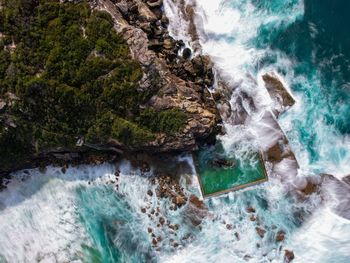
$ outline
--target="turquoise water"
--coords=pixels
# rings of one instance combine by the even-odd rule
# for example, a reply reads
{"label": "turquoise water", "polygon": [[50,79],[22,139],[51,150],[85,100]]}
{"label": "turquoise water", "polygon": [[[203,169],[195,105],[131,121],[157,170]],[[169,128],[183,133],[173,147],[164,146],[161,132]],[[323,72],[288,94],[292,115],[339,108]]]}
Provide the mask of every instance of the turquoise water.
{"label": "turquoise water", "polygon": [[350,39],[347,26],[350,22],[350,18],[348,14],[350,7],[349,1],[315,1],[309,0],[304,2],[304,14],[298,20],[282,30],[263,30],[270,27],[265,25],[260,28],[257,36],[254,40],[254,44],[259,48],[272,49],[272,54],[281,52],[293,63],[287,67],[277,61],[269,62],[268,60],[258,67],[264,67],[272,64],[279,73],[287,78],[291,88],[296,96],[301,96],[303,113],[298,116],[294,113],[286,116],[282,123],[288,122],[292,126],[288,129],[289,137],[303,145],[303,151],[308,157],[308,161],[316,173],[321,171],[326,164],[332,163],[332,169],[343,164],[345,160],[349,162],[349,150],[347,140],[350,129]]}
{"label": "turquoise water", "polygon": [[128,204],[121,195],[117,194],[111,186],[107,187],[79,187],[76,191],[77,198],[78,212],[81,221],[85,226],[93,241],[92,245],[84,247],[85,256],[83,261],[90,262],[135,262],[146,261],[148,254],[151,248],[147,245],[147,236],[135,235],[135,233],[142,233],[142,229],[135,229],[135,225],[127,224],[130,222],[139,220]]}
{"label": "turquoise water", "polygon": [[[200,150],[195,154],[196,166],[198,175],[198,179],[201,186],[202,195],[206,197],[218,195],[243,188],[255,184],[260,183],[267,180],[267,176],[265,170],[265,168],[259,153],[254,153],[246,154],[250,156],[244,160],[236,159],[226,154],[221,144],[218,143],[214,146],[204,148]],[[223,160],[228,161],[228,164],[221,166],[214,163],[218,160]]]}
{"label": "turquoise water", "polygon": [[[261,82],[261,75],[268,71],[275,71],[290,88],[297,102],[293,108],[281,116],[279,123],[286,134],[301,166],[295,178],[271,176],[269,182],[255,188],[228,194],[205,201],[209,214],[199,227],[189,222],[186,207],[170,211],[170,200],[147,195],[148,190],[155,191],[155,186],[148,180],[152,173],[141,175],[140,171],[126,162],[96,166],[85,166],[68,169],[64,175],[59,168],[50,168],[44,173],[35,170],[16,174],[6,190],[0,193],[0,262],[234,262],[282,262],[285,249],[294,250],[295,262],[336,263],[348,263],[350,259],[350,222],[344,213],[334,211],[335,206],[341,202],[348,212],[349,186],[337,181],[325,184],[322,193],[314,193],[306,200],[296,198],[290,190],[310,176],[320,181],[319,173],[331,173],[339,179],[350,172],[349,74],[350,42],[348,33],[350,1],[304,0],[212,0],[197,2],[196,16],[203,17],[203,31],[207,36],[200,39],[204,52],[212,55],[217,67],[230,79],[237,89],[254,97],[258,110],[255,112],[247,107],[253,122],[259,120],[260,113],[269,109],[270,105]],[[257,148],[272,134],[265,134],[252,125],[236,127],[226,122],[227,135],[220,138],[226,151],[238,158],[243,158],[247,148]],[[185,192],[201,196],[190,156],[181,156],[181,160],[189,163],[192,172],[182,174],[181,184]],[[183,28],[184,24],[170,7],[171,1],[164,1],[173,28]],[[158,226],[160,217],[179,226],[178,231]],[[275,237],[278,229],[287,233],[284,243],[275,243]],[[263,239],[255,231],[258,225],[267,231]],[[159,209],[159,215],[149,215],[140,209],[146,208],[150,211]],[[255,207],[255,222],[247,210],[249,206]],[[174,36],[189,39],[183,32],[173,32]],[[114,174],[117,168],[121,171],[117,186]],[[155,247],[148,227],[159,241]],[[236,98],[238,92],[232,92],[232,103]],[[288,176],[288,165],[285,169]]]}

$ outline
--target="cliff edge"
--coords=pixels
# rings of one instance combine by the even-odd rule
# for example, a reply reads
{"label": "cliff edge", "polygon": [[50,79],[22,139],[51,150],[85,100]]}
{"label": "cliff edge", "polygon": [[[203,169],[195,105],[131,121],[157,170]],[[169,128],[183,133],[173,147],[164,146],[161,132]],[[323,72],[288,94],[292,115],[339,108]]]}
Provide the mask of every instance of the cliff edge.
{"label": "cliff edge", "polygon": [[211,59],[203,55],[194,56],[182,41],[173,40],[167,29],[168,21],[162,10],[162,1],[123,0],[119,1],[101,0],[97,1],[16,1],[2,1],[0,12],[0,144],[1,150],[0,173],[54,162],[58,159],[71,160],[80,158],[90,152],[108,152],[119,154],[142,151],[154,154],[162,152],[187,151],[196,150],[203,141],[213,140],[220,129],[220,116],[208,87],[213,86],[214,78]]}

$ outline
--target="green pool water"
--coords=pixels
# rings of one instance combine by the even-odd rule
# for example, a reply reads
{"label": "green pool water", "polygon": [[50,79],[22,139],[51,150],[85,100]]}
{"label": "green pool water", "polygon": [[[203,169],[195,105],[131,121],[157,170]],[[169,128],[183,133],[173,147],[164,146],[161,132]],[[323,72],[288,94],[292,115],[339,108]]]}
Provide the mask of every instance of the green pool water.
{"label": "green pool water", "polygon": [[[251,153],[247,154],[245,159],[240,159],[228,156],[225,155],[221,145],[217,145],[209,148],[202,149],[195,154],[197,173],[203,196],[206,197],[222,194],[231,191],[236,190],[259,183],[267,181],[267,177],[262,159],[259,153]],[[215,163],[219,160],[229,163],[226,165],[220,166]]]}

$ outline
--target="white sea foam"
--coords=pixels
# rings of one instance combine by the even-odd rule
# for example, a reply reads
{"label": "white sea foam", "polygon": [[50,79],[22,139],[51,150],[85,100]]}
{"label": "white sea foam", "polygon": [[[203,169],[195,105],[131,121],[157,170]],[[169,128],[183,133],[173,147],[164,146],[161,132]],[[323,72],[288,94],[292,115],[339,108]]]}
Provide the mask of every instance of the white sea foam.
{"label": "white sea foam", "polygon": [[169,30],[176,39],[182,39],[187,45],[191,42],[191,38],[188,34],[188,28],[189,24],[183,17],[183,15],[177,6],[173,1],[165,1],[164,6],[165,11],[167,15],[167,16],[171,22],[168,27]]}
{"label": "white sea foam", "polygon": [[59,169],[50,169],[44,174],[32,170],[26,181],[21,180],[27,175],[19,172],[16,176],[4,191],[0,192],[0,201],[2,209],[0,215],[0,254],[5,258],[7,262],[69,262],[73,262],[75,257],[77,262],[82,262],[82,259],[76,254],[79,250],[82,243],[90,244],[83,228],[78,222],[76,214],[76,205],[74,197],[74,189],[79,182],[79,178],[88,172],[85,169],[72,171],[68,171],[72,176],[79,173],[72,181],[68,182],[61,179],[63,176]]}
{"label": "white sea foam", "polygon": [[[326,100],[316,94],[310,99],[301,94],[297,94],[297,104],[287,112],[288,114],[283,115],[279,122],[284,131],[286,132],[301,166],[304,170],[310,173],[328,173],[333,175],[340,179],[350,173],[350,137],[347,135],[342,135],[331,125],[326,124],[323,116],[327,115],[327,108],[329,106]],[[300,138],[300,134],[295,129],[296,125],[307,127],[312,125],[314,133],[312,140],[314,141],[314,150],[318,156],[318,161],[312,161],[308,150],[303,142]],[[286,76],[288,81],[298,83],[305,86],[310,90],[316,93],[321,92],[320,88],[322,85],[320,79],[321,77],[317,71],[311,81],[299,75],[296,79],[292,74]]]}
{"label": "white sea foam", "polygon": [[293,245],[296,256],[295,262],[316,262],[345,263],[349,262],[350,254],[350,221],[336,215],[328,207],[323,207],[315,213],[309,221],[293,235],[293,239],[289,241],[291,245]]}
{"label": "white sea foam", "polygon": [[[285,160],[274,167],[276,173],[283,175],[283,186],[280,179],[272,177],[264,187],[265,192],[257,194],[271,205],[268,210],[261,210],[257,213],[273,224],[278,224],[290,234],[286,245],[295,251],[296,257],[295,262],[348,262],[350,257],[349,252],[349,221],[334,214],[330,209],[332,205],[328,202],[312,216],[302,228],[296,232],[287,222],[294,217],[292,209],[312,211],[320,204],[321,197],[314,193],[307,203],[291,203],[284,194],[293,187],[300,188],[307,186],[306,176],[324,172],[333,174],[340,179],[350,172],[349,137],[341,135],[325,124],[322,117],[326,110],[324,101],[308,101],[304,94],[294,93],[289,88],[291,84],[299,83],[310,86],[309,79],[294,75],[295,61],[280,52],[266,48],[256,48],[254,42],[262,26],[266,26],[269,33],[273,34],[275,28],[285,28],[304,15],[303,1],[276,1],[266,2],[270,5],[280,5],[278,12],[257,8],[249,1],[231,0],[227,1],[213,0],[210,1],[196,1],[196,15],[201,17],[204,23],[200,32],[203,52],[211,56],[218,71],[235,89],[231,103],[235,108],[236,97],[242,91],[253,97],[257,110],[252,112],[247,108],[250,116],[244,125],[234,126],[225,122],[226,135],[221,138],[226,152],[235,152],[238,156],[250,148],[267,149],[279,139],[281,135],[274,122],[265,114],[275,107],[262,81],[262,75],[268,72],[285,72],[278,76],[296,100],[296,104],[280,119],[279,124],[286,133],[300,165],[299,174],[290,173],[296,162]],[[207,236],[171,257],[163,258],[167,262],[204,262],[226,261],[242,262],[245,255],[250,255],[250,262],[281,262],[284,254],[279,251],[279,247],[272,247],[263,241],[261,252],[254,247],[257,241],[254,229],[248,220],[240,219],[238,215],[242,215],[244,204],[237,197],[244,200],[246,192],[230,193],[225,197],[213,199],[210,203],[213,213],[220,218],[227,217],[237,224],[241,234],[244,236],[242,241],[231,241],[226,238],[226,230],[213,223],[208,224],[202,234]],[[320,157],[319,161],[313,163],[309,152],[295,129],[296,122],[302,123],[309,118],[313,120],[312,124],[317,134],[316,149]],[[267,57],[274,57],[276,62],[266,67],[260,62]],[[315,76],[311,85],[321,85],[319,77]],[[314,26],[310,24],[313,37],[318,33]],[[230,206],[229,210],[222,200],[226,198]],[[171,23],[179,23],[176,17],[172,17]],[[340,252],[329,253],[330,248]],[[286,217],[280,217],[284,212]]]}

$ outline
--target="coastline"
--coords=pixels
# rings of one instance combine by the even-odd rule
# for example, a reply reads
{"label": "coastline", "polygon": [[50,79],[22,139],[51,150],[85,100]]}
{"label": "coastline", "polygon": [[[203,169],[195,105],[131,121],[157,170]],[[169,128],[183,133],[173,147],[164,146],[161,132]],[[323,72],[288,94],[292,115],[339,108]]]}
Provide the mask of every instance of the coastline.
{"label": "coastline", "polygon": [[[84,142],[74,149],[52,149],[32,156],[8,169],[0,169],[0,177],[6,178],[10,173],[18,170],[38,167],[42,169],[50,164],[65,167],[69,165],[91,164],[124,159],[133,160],[132,155],[158,155],[167,154],[175,156],[183,152],[190,152],[198,150],[200,145],[215,143],[217,135],[223,133],[222,120],[231,122],[235,125],[241,125],[246,122],[248,115],[247,109],[243,105],[243,100],[237,100],[233,110],[230,101],[234,88],[228,79],[221,76],[222,72],[217,68],[208,55],[202,55],[201,39],[206,38],[202,34],[201,29],[196,26],[195,5],[182,3],[178,8],[181,15],[188,23],[187,33],[190,39],[188,44],[194,51],[193,55],[181,39],[174,39],[168,30],[170,20],[166,16],[162,1],[145,1],[135,0],[130,2],[122,1],[115,4],[111,0],[90,1],[91,8],[108,12],[114,21],[114,28],[127,42],[133,58],[141,64],[144,74],[139,84],[141,89],[150,89],[150,83],[157,81],[160,96],[156,94],[147,105],[159,111],[178,108],[190,115],[185,129],[173,135],[158,134],[156,139],[149,144],[136,147],[127,146],[112,138],[104,145],[98,145]],[[279,138],[269,148],[263,149],[263,160],[273,164],[278,163],[285,158],[289,158],[295,162],[294,166],[297,170],[298,165],[285,136],[276,119],[281,112],[294,104],[284,86],[276,76],[266,74],[272,97],[277,99],[282,93],[282,98],[287,97],[287,103],[279,100],[279,105],[274,114],[264,117],[274,124],[272,128],[280,133]],[[246,93],[241,95],[250,101],[254,109],[254,98],[249,98]],[[185,50],[190,52],[185,58],[182,54]],[[214,92],[208,90],[215,85]],[[279,141],[284,141],[282,146]]]}
{"label": "coastline", "polygon": [[[155,1],[148,3],[137,0],[131,2],[121,1],[117,5],[108,0],[102,1],[90,1],[92,10],[103,10],[110,13],[114,22],[114,28],[127,42],[133,59],[140,63],[143,71],[143,76],[139,84],[139,89],[153,89],[152,85],[156,85],[158,90],[157,95],[152,97],[146,106],[161,112],[165,110],[179,109],[187,115],[187,123],[182,130],[174,134],[158,133],[156,139],[144,145],[130,147],[113,138],[109,140],[107,144],[98,145],[83,141],[73,148],[67,148],[47,149],[33,155],[28,153],[25,158],[9,166],[0,168],[0,177],[6,177],[13,171],[38,167],[44,167],[51,164],[64,166],[80,164],[93,163],[90,159],[112,160],[123,158],[127,158],[135,153],[142,153],[151,155],[155,154],[187,152],[197,150],[200,144],[215,142],[215,136],[221,132],[221,119],[211,94],[208,90],[209,86],[213,85],[213,79],[212,64],[209,57],[200,55],[193,56],[189,50],[184,48],[184,43],[173,39],[167,30],[168,20],[162,8],[162,1]],[[185,49],[188,54],[183,57],[182,53]],[[73,1],[60,1],[64,3]]]}
{"label": "coastline", "polygon": [[[76,133],[69,146],[59,139],[57,145],[42,148],[34,139],[30,143],[36,151],[28,151],[27,159],[13,159],[13,169],[3,169],[1,157],[8,151],[0,151],[0,261],[18,262],[43,260],[49,262],[204,262],[208,261],[255,262],[346,262],[349,258],[350,204],[349,145],[349,138],[338,133],[336,128],[325,120],[326,113],[336,118],[345,111],[324,101],[335,92],[336,87],[318,83],[321,79],[310,78],[303,70],[308,66],[316,71],[319,65],[299,65],[290,54],[281,54],[284,49],[270,50],[277,34],[288,35],[285,49],[291,47],[300,40],[298,30],[303,31],[295,17],[310,21],[301,0],[253,3],[249,1],[145,0],[90,0],[92,13],[103,24],[108,24],[121,37],[116,41],[129,51],[127,56],[113,61],[125,69],[133,60],[137,68],[126,75],[138,76],[132,95],[119,89],[128,76],[113,82],[121,93],[106,93],[112,102],[112,112],[104,118],[97,114],[90,119],[66,96],[70,108],[79,118],[72,118],[79,128],[95,123],[104,124],[95,128],[116,127],[125,124],[124,137],[102,136],[98,142],[85,135],[86,129]],[[1,124],[17,134],[21,124],[13,111],[6,111],[24,98],[15,92],[2,94],[0,77],[0,145],[4,142]],[[82,6],[87,0],[39,1],[81,9],[72,16],[79,18],[88,5]],[[89,38],[88,19],[83,15],[88,20],[79,23],[78,35]],[[121,98],[135,99],[124,115],[115,109],[124,104]],[[88,57],[104,59],[106,54],[94,48]],[[3,48],[20,52],[21,40]],[[146,138],[151,132],[154,139],[134,141],[135,132]],[[180,129],[163,129],[165,123],[173,124]],[[148,94],[146,101],[136,99],[136,94]],[[103,80],[114,73],[107,71],[101,76]],[[60,106],[58,99],[52,101],[52,108]],[[3,17],[1,11],[4,0],[0,0],[0,24]],[[187,116],[182,126],[176,119]],[[327,38],[327,32],[319,32],[319,36]],[[59,32],[66,31],[55,22]],[[89,97],[93,108],[96,98]],[[109,91],[109,86],[96,86]],[[99,29],[103,36],[111,34]],[[253,158],[251,152],[262,153]],[[312,29],[321,29],[316,22]],[[308,64],[307,58],[302,55],[302,61]],[[61,15],[67,9],[59,7]],[[75,41],[68,39],[63,46]],[[295,33],[287,29],[296,27]],[[71,86],[80,91],[81,86]],[[5,3],[21,3],[13,0]]]}

